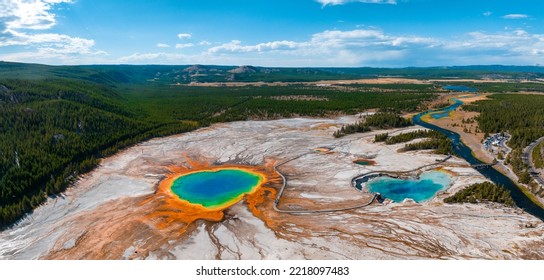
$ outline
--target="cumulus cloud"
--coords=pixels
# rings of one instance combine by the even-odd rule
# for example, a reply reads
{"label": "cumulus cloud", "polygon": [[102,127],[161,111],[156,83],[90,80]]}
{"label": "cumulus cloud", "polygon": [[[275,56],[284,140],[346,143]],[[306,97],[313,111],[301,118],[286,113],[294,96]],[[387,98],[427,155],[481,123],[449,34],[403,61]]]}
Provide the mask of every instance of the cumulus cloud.
{"label": "cumulus cloud", "polygon": [[55,14],[51,11],[54,5],[62,3],[72,3],[72,0],[37,0],[31,1],[9,0],[3,0],[0,4],[0,18],[3,23],[4,21],[6,29],[30,29],[39,30],[48,29],[55,25],[56,21]]}
{"label": "cumulus cloud", "polygon": [[184,44],[176,44],[175,48],[176,47],[178,49],[186,48],[191,47],[195,46],[194,45],[193,43],[188,43]]}
{"label": "cumulus cloud", "polygon": [[397,0],[316,0],[316,2],[320,3],[324,6],[331,5],[343,5],[349,3],[358,2],[362,3],[381,4],[397,4]]}
{"label": "cumulus cloud", "polygon": [[249,65],[259,63],[255,61],[246,60],[235,58],[220,58],[208,55],[207,53],[193,54],[187,54],[171,52],[140,53],[139,53],[137,52],[111,61],[108,63],[118,63],[125,64],[123,63],[138,64],[159,64],[170,65],[193,64],[224,64],[235,65],[240,64]]}
{"label": "cumulus cloud", "polygon": [[268,65],[285,66],[379,66],[386,67],[479,64],[544,64],[544,34],[533,34],[521,29],[497,33],[471,32],[451,38],[435,38],[413,35],[400,35],[390,34],[375,28],[349,30],[328,30],[313,34],[308,41],[275,41],[252,44],[245,44],[239,40],[235,40],[209,48],[205,54],[209,57],[213,57],[232,60],[240,59],[246,61],[250,59],[266,61],[271,60]]}
{"label": "cumulus cloud", "polygon": [[243,45],[241,41],[236,40],[210,48],[207,52],[211,53],[232,52],[262,52],[284,50],[303,50],[305,49],[326,50],[334,48],[359,48],[375,46],[403,48],[409,45],[422,44],[432,45],[436,40],[430,38],[414,36],[395,36],[383,34],[383,31],[374,29],[357,29],[348,31],[329,30],[314,34],[309,41],[304,42],[286,41],[288,40],[267,42],[251,45]]}
{"label": "cumulus cloud", "polygon": [[540,34],[531,34],[526,31],[521,29],[519,29],[509,32],[490,34],[482,32],[469,32],[464,40],[450,43],[445,45],[445,49],[461,49],[465,50],[470,49],[477,49],[481,51],[501,51],[505,54],[517,54],[521,55],[526,54],[536,54],[544,51],[544,35]]}
{"label": "cumulus cloud", "polygon": [[482,14],[487,17],[492,15],[492,12],[491,11],[487,11]]}
{"label": "cumulus cloud", "polygon": [[7,32],[13,36],[6,40],[0,41],[0,47],[15,45],[32,45],[37,46],[38,49],[45,49],[51,52],[60,53],[88,54],[93,53],[92,48],[95,44],[94,40],[85,39],[77,37],[71,37],[67,35],[48,33],[30,35],[25,33],[13,31],[9,31]]}
{"label": "cumulus cloud", "polygon": [[458,64],[462,63],[467,64],[501,64],[524,65],[544,64],[544,34],[533,34],[521,29],[497,33],[473,32],[469,32],[462,37],[455,41],[445,42],[443,48],[444,53],[449,54]]}
{"label": "cumulus cloud", "polygon": [[181,33],[177,35],[178,38],[182,40],[189,39],[193,36],[192,35],[187,33]]}
{"label": "cumulus cloud", "polygon": [[161,52],[159,53],[136,53],[126,56],[119,58],[118,61],[120,63],[159,63],[172,64],[173,61],[177,63],[181,61],[187,61],[187,56],[181,54],[177,54]]}
{"label": "cumulus cloud", "polygon": [[298,42],[285,40],[266,42],[255,44],[244,44],[237,39],[208,49],[208,54],[221,56],[242,54],[249,57],[253,54],[271,56],[280,56],[291,65],[292,61],[303,60],[313,66],[340,65],[359,65],[363,63],[374,63],[380,61],[399,59],[412,49],[433,47],[440,43],[436,40],[431,38],[415,36],[399,36],[389,35],[380,30],[374,29],[358,29],[349,31],[329,30],[313,34],[310,40]]}
{"label": "cumulus cloud", "polygon": [[528,18],[528,15],[524,14],[508,14],[503,16],[504,19],[523,19]]}
{"label": "cumulus cloud", "polygon": [[255,44],[257,45],[242,45],[242,42],[238,40],[232,40],[231,42],[223,44],[213,47],[208,50],[209,53],[234,52],[239,52],[243,53],[252,52],[261,52],[274,50],[287,49],[291,49],[302,46],[303,44],[290,41],[277,41]]}
{"label": "cumulus cloud", "polygon": [[0,0],[0,47],[15,46],[26,46],[30,51],[2,55],[3,59],[21,60],[27,58],[34,58],[35,61],[43,61],[43,59],[54,58],[56,62],[67,61],[71,61],[70,57],[80,57],[84,55],[94,56],[107,54],[105,52],[94,50],[95,40],[69,36],[64,34],[46,33],[46,30],[52,28],[56,23],[56,16],[54,12],[54,6],[60,4],[73,3],[73,0],[34,0],[30,1],[16,0]]}
{"label": "cumulus cloud", "polygon": [[142,54],[138,53],[127,56],[116,62],[124,63],[209,64],[241,64],[271,66],[364,66],[387,67],[452,65],[483,64],[501,64],[524,65],[544,64],[544,34],[533,34],[521,29],[502,32],[488,33],[479,31],[458,35],[448,38],[432,38],[423,36],[388,33],[376,28],[360,29],[350,30],[327,30],[313,34],[309,39],[300,41],[282,40],[256,43],[250,44],[237,40],[211,46],[199,53],[184,54],[176,53],[154,53]]}
{"label": "cumulus cloud", "polygon": [[211,43],[207,41],[204,40],[204,41],[199,42],[199,45],[202,46],[207,46],[211,45]]}
{"label": "cumulus cloud", "polygon": [[169,48],[170,46],[170,45],[162,43],[158,43],[156,46],[159,48]]}

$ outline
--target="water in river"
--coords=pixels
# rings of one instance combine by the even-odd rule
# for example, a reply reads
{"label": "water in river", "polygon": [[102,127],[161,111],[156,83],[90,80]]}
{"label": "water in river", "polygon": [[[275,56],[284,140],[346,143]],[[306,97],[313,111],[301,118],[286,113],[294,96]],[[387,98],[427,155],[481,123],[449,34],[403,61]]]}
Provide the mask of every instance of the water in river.
{"label": "water in river", "polygon": [[[496,184],[504,187],[510,191],[511,195],[517,206],[523,209],[527,212],[544,221],[544,209],[543,209],[532,201],[523,193],[519,187],[506,176],[490,166],[484,166],[477,169],[481,174]],[[453,132],[423,121],[422,116],[438,111],[448,110],[449,107],[456,106],[460,106],[455,103],[447,108],[439,110],[424,112],[413,117],[414,124],[438,131],[444,134],[452,141],[453,149],[458,156],[463,158],[472,165],[484,164],[483,162],[476,158],[469,147],[462,142],[459,134]]]}
{"label": "water in river", "polygon": [[447,85],[443,87],[443,89],[452,91],[463,92],[477,92],[477,89],[461,85]]}

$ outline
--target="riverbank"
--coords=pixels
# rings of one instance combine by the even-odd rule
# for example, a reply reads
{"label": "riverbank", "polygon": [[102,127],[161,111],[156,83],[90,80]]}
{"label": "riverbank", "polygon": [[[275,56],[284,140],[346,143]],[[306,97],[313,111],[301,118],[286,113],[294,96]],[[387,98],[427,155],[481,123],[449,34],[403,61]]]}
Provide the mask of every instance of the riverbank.
{"label": "riverbank", "polygon": [[[501,162],[492,165],[488,165],[476,156],[474,151],[466,144],[462,141],[461,133],[456,133],[453,130],[431,123],[437,120],[452,119],[454,112],[460,109],[460,99],[464,99],[467,97],[459,96],[460,97],[451,99],[457,102],[444,109],[440,109],[422,113],[417,115],[413,119],[414,123],[434,130],[438,130],[442,133],[448,136],[453,143],[453,147],[456,153],[475,166],[478,166],[480,172],[496,184],[504,187],[509,190],[517,206],[522,208],[543,220],[544,220],[544,205],[541,200],[528,190],[527,186],[517,184],[518,180],[515,174]],[[475,119],[461,119],[463,129],[462,133],[471,133],[470,128],[467,128],[466,124],[474,125]],[[486,97],[480,94],[466,99],[472,102]],[[461,125],[452,123],[452,127],[457,127]],[[474,141],[471,145],[477,145]],[[482,150],[483,146],[478,144]],[[475,132],[478,132],[476,127]]]}
{"label": "riverbank", "polygon": [[[480,132],[479,133],[477,121],[466,122],[474,119],[480,115],[476,112],[469,112],[462,110],[462,106],[451,112],[447,117],[438,119],[430,118],[425,118],[425,121],[432,124],[459,134],[463,142],[473,151],[474,155],[482,161],[490,164],[493,161],[494,157],[487,152],[483,147],[482,143],[484,139],[484,133]],[[448,96],[448,99],[461,98],[463,103],[466,104],[482,100],[486,100],[489,94],[481,94],[477,96],[467,98],[467,94],[457,94],[452,96]]]}
{"label": "riverbank", "polygon": [[[438,119],[426,117],[424,121],[442,128],[459,134],[463,143],[471,149],[474,156],[481,161],[488,164],[495,163],[492,167],[518,184],[519,180],[518,176],[513,172],[511,168],[504,164],[504,161],[498,159],[496,155],[485,149],[482,144],[484,139],[484,133],[478,131],[478,124],[475,120],[480,114],[476,112],[466,112],[461,107],[451,112],[447,117]],[[461,98],[464,104],[488,99],[489,93],[483,93],[476,96],[469,97],[465,94],[458,94],[453,96],[449,96],[450,99],[457,98]],[[520,188],[523,193],[536,204],[544,209],[544,199],[537,197],[529,191],[527,186],[521,184]]]}

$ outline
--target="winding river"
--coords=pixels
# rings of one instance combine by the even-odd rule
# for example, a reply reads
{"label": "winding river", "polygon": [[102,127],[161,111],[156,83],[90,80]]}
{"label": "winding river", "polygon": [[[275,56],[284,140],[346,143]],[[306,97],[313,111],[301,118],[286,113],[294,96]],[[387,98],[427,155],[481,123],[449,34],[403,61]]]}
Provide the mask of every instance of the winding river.
{"label": "winding river", "polygon": [[[508,177],[490,166],[485,166],[475,169],[481,174],[496,184],[501,185],[510,191],[512,197],[517,206],[524,210],[528,213],[544,221],[544,209],[535,203],[521,191],[521,189]],[[455,153],[459,156],[463,158],[472,165],[486,164],[474,156],[471,149],[462,142],[459,134],[453,132],[423,121],[422,117],[428,114],[432,114],[438,112],[449,112],[460,106],[459,102],[463,102],[456,99],[456,102],[448,107],[440,109],[423,112],[413,117],[413,123],[424,127],[430,129],[438,131],[446,135],[452,142]]]}

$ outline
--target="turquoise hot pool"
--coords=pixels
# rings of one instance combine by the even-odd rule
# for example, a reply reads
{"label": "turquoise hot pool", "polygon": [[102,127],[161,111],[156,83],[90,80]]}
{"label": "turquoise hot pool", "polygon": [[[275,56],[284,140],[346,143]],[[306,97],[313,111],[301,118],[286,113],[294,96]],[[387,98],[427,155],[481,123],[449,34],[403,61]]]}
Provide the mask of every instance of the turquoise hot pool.
{"label": "turquoise hot pool", "polygon": [[422,174],[419,179],[397,179],[386,176],[378,177],[369,181],[366,186],[369,191],[373,193],[379,193],[383,196],[396,202],[402,202],[405,198],[410,198],[417,202],[420,202],[428,200],[435,196],[437,192],[447,189],[451,183],[451,178],[449,174],[439,171],[430,171]]}
{"label": "turquoise hot pool", "polygon": [[261,175],[243,170],[233,168],[231,169],[226,169],[203,171],[196,172],[185,175],[178,178],[174,181],[171,188],[173,192],[182,199],[194,204],[199,204],[207,208],[216,208],[225,206],[236,202],[245,194],[251,193],[254,189],[262,183],[264,179]]}

